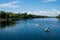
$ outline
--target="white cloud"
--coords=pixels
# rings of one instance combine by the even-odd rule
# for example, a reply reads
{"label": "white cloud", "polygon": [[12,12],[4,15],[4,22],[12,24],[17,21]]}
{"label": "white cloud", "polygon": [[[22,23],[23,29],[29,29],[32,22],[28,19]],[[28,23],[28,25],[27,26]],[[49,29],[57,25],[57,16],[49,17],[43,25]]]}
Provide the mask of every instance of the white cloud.
{"label": "white cloud", "polygon": [[56,9],[52,8],[53,11],[58,11]]}
{"label": "white cloud", "polygon": [[12,2],[1,4],[0,3],[0,7],[9,7],[13,8],[18,7],[22,7],[15,4],[17,4],[22,1],[14,1]]}
{"label": "white cloud", "polygon": [[14,1],[12,2],[7,3],[10,4],[17,4],[22,1]]}
{"label": "white cloud", "polygon": [[53,2],[57,0],[55,0],[42,0],[42,2]]}
{"label": "white cloud", "polygon": [[29,12],[27,13],[30,14],[40,15],[47,16],[56,16],[60,14],[60,11],[55,10],[57,11],[52,10],[54,11],[41,11]]}

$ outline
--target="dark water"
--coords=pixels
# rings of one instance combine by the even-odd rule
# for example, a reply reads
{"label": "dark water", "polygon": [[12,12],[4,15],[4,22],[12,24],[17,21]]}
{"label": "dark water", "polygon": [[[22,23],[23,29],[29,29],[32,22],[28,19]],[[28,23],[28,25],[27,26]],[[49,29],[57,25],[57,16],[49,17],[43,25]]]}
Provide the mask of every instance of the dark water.
{"label": "dark water", "polygon": [[[60,40],[60,20],[55,18],[39,18],[35,19],[22,20],[15,22],[16,21],[10,22],[0,22],[0,40]],[[50,32],[45,32],[45,28],[48,27],[50,28]],[[37,26],[35,25],[39,24],[39,26]]]}

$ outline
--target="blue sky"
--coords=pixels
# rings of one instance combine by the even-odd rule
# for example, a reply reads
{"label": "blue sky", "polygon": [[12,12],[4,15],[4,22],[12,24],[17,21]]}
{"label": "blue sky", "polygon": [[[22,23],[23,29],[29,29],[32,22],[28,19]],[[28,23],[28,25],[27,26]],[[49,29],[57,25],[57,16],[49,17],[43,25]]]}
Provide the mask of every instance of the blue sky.
{"label": "blue sky", "polygon": [[42,15],[51,16],[55,16],[59,14],[60,14],[60,0],[0,0],[0,11],[4,11],[15,12],[26,12],[30,14]]}

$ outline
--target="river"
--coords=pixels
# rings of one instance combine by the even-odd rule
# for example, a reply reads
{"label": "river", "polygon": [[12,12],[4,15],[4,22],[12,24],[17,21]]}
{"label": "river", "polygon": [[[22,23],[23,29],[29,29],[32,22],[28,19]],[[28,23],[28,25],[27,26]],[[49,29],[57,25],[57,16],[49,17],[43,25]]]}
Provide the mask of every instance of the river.
{"label": "river", "polygon": [[[14,22],[8,22],[10,23],[2,22],[0,24],[0,40],[60,40],[60,20],[55,18],[35,18],[33,19],[27,19]],[[49,27],[50,31],[51,32],[45,32],[45,28],[48,27]],[[38,24],[40,26],[35,26]]]}

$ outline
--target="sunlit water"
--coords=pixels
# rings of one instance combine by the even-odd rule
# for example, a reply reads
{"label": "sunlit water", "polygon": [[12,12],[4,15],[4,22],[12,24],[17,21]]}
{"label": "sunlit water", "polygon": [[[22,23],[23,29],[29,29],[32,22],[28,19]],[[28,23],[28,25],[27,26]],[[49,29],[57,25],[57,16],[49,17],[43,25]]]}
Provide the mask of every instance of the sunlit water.
{"label": "sunlit water", "polygon": [[[60,40],[60,20],[57,19],[55,18],[36,18],[36,19],[21,20],[16,22],[16,23],[14,22],[14,23],[10,23],[10,25],[8,25],[8,22],[7,25],[6,24],[4,25],[4,23],[1,24],[0,22],[0,25],[2,25],[2,26],[0,26],[0,40]],[[50,30],[50,32],[45,32],[45,29],[46,27],[49,27]],[[36,26],[38,24],[39,26]],[[4,25],[4,26],[3,26]],[[8,26],[7,25],[8,25]]]}

